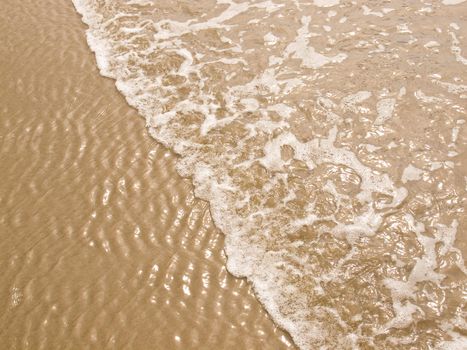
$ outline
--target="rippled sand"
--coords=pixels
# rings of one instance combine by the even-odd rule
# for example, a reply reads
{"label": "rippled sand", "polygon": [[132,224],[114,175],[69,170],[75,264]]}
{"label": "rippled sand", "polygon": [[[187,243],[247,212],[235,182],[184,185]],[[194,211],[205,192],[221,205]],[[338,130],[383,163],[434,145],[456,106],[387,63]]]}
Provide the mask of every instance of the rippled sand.
{"label": "rippled sand", "polygon": [[7,0],[0,3],[0,175],[0,349],[178,349],[292,349],[290,338],[275,326],[255,298],[245,280],[234,278],[226,272],[223,252],[224,238],[213,226],[206,203],[194,198],[190,181],[182,179],[175,173],[175,156],[148,137],[143,121],[116,90],[113,82],[100,76],[84,36],[85,28],[70,1]]}
{"label": "rippled sand", "polygon": [[[0,261],[4,271],[0,278],[0,299],[6,311],[0,317],[0,343],[7,348],[121,348],[268,349],[293,348],[292,338],[301,349],[466,349],[467,341],[466,205],[467,201],[467,74],[467,1],[457,0],[423,2],[322,0],[216,0],[184,1],[116,0],[72,0],[87,26],[83,25],[69,1],[8,1],[1,5],[0,108],[1,112]],[[178,158],[149,138],[140,115],[145,117],[151,136],[179,154]],[[293,337],[276,328],[251,291],[275,321]],[[176,171],[194,180],[181,180]],[[225,240],[213,223],[225,233]]]}
{"label": "rippled sand", "polygon": [[466,52],[467,4],[464,0],[448,0],[424,2],[406,1],[287,0],[118,1],[72,0],[88,26],[87,38],[102,75],[115,79],[117,88],[145,119],[152,136],[180,155],[176,168],[182,175],[193,178],[196,196],[208,200],[215,224],[226,234],[227,270],[251,282],[258,298],[277,323],[288,331],[301,349],[463,349],[467,347],[465,241],[467,189],[466,136],[465,131],[467,100]]}

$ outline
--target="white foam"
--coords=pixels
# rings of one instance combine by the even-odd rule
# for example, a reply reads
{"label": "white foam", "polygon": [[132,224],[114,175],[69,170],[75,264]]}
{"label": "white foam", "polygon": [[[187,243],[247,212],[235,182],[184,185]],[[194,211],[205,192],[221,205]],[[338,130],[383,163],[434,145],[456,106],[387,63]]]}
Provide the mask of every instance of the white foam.
{"label": "white foam", "polygon": [[454,32],[449,32],[449,35],[450,33],[452,39],[451,52],[454,53],[455,56],[457,61],[465,65],[467,65],[467,60],[466,58],[462,56],[462,51],[459,45],[460,45],[460,42]]}
{"label": "white foam", "polygon": [[387,120],[391,119],[395,108],[396,102],[397,101],[393,98],[386,98],[388,99],[383,99],[377,102],[377,109],[378,115],[375,121],[375,125],[380,125],[384,124]]}
{"label": "white foam", "polygon": [[460,4],[466,1],[467,0],[442,0],[442,3],[445,5],[455,5]]}
{"label": "white foam", "polygon": [[372,96],[372,93],[368,91],[358,91],[358,92],[347,96],[342,99],[341,103],[346,109],[350,109],[354,110],[355,109],[355,105],[359,104],[368,99]]}
{"label": "white foam", "polygon": [[313,0],[313,4],[316,6],[321,7],[330,7],[338,5],[340,2],[340,0]]}
{"label": "white foam", "polygon": [[310,34],[308,30],[308,27],[311,21],[311,17],[305,16],[301,19],[303,26],[298,31],[296,40],[288,45],[285,51],[286,55],[292,55],[293,58],[297,58],[302,60],[302,65],[307,68],[317,69],[329,63],[339,63],[345,60],[348,56],[344,53],[340,53],[334,56],[326,56],[317,52],[313,47],[309,46],[309,38]]}
{"label": "white foam", "polygon": [[363,12],[363,14],[366,16],[371,15],[379,17],[383,17],[385,15],[381,12],[377,11],[372,11],[368,6],[364,5],[362,6]]}
{"label": "white foam", "polygon": [[467,85],[450,83],[448,82],[444,82],[436,80],[432,80],[433,83],[447,89],[448,92],[451,93],[456,94],[460,94],[467,93]]}
{"label": "white foam", "polygon": [[275,36],[275,35],[271,33],[267,33],[264,37],[265,44],[266,43],[270,45],[273,45],[277,43],[279,39],[279,38]]}
{"label": "white foam", "polygon": [[[181,22],[166,18],[158,22],[129,20],[123,11],[107,19],[95,9],[93,0],[73,0],[88,26],[87,36],[102,74],[117,79],[116,86],[146,119],[151,135],[181,156],[176,168],[184,176],[192,176],[196,196],[209,201],[214,222],[224,233],[228,270],[236,276],[249,278],[258,297],[277,324],[289,331],[297,345],[304,349],[325,348],[330,341],[338,348],[357,348],[362,333],[352,331],[338,310],[322,305],[310,305],[308,292],[326,297],[326,283],[333,282],[343,286],[348,275],[343,266],[359,258],[360,248],[380,235],[390,217],[412,199],[405,187],[399,187],[388,174],[374,170],[351,148],[340,143],[346,136],[342,124],[354,122],[347,112],[358,113],[359,121],[370,125],[372,135],[384,136],[384,127],[375,127],[370,120],[376,106],[377,116],[374,125],[382,125],[393,117],[396,105],[411,97],[424,108],[447,102],[445,95],[429,96],[410,86],[415,95],[406,95],[406,90],[378,89],[374,97],[371,91],[343,88],[337,92],[320,90],[320,83],[328,78],[329,69],[347,60],[347,54],[328,48],[318,50],[314,39],[333,45],[338,28],[317,23],[314,27],[310,16],[301,16],[301,24],[290,30],[295,39],[282,42],[288,34],[272,26],[269,33],[258,31],[254,41],[267,44],[262,47],[244,49],[243,43],[249,41],[247,30],[241,30],[238,39],[232,34],[239,26],[236,16],[247,16],[249,25],[254,26],[289,4],[276,1],[250,2],[219,0],[215,11]],[[404,226],[404,234],[414,234],[423,252],[415,257],[407,279],[387,278],[384,283],[391,293],[395,316],[368,338],[411,324],[420,312],[414,297],[420,282],[428,281],[438,286],[444,277],[437,269],[438,254],[460,253],[454,245],[458,224],[456,220],[449,226],[438,224],[432,236],[424,234],[424,225],[408,214],[397,222]],[[327,179],[317,190],[332,199],[338,210],[319,214],[319,203],[306,193],[302,216],[281,221],[283,213],[291,208],[302,194],[292,186],[298,177],[305,184],[303,190],[316,187],[314,176],[329,165],[351,170],[342,177],[352,179],[352,194],[343,191],[334,180]],[[312,260],[326,251],[321,247],[307,251],[310,242],[301,238],[283,247],[281,239],[308,225],[319,225],[324,221],[333,222],[332,226],[315,230],[351,247],[344,257],[328,262],[332,269],[312,273]],[[177,58],[172,66],[162,64],[163,74],[146,74],[142,66],[153,63],[152,53],[169,54]],[[163,75],[185,77],[186,96],[178,100],[177,86],[164,86]],[[459,98],[464,92],[464,85],[444,82],[433,75],[434,84]],[[312,130],[304,142],[293,129],[308,129],[308,123],[299,121],[305,113],[301,109],[311,105],[315,106],[309,118]],[[401,180],[405,183],[422,179],[426,172],[410,164],[403,172]],[[184,42],[186,36],[195,36],[201,33],[219,34],[217,45],[200,41]],[[216,65],[227,66],[225,80],[219,85],[202,72],[214,67],[214,74],[221,74]],[[361,27],[343,35],[351,48],[360,39]],[[430,170],[451,171],[455,162],[432,162]],[[141,38],[150,41],[144,48],[121,53],[119,48],[132,47]],[[462,62],[459,39],[451,32],[453,54]],[[380,155],[379,148],[362,142],[361,146],[375,159]],[[442,346],[461,345],[449,322],[445,329],[454,338]],[[307,293],[302,293],[299,285],[290,282],[290,276],[310,284]],[[381,17],[394,10],[386,7],[377,13],[365,6],[365,13]],[[351,206],[356,212],[342,219],[336,211]],[[327,7],[339,5],[340,1],[315,1],[314,6]],[[120,26],[118,38],[109,36],[105,26]],[[320,10],[328,24],[341,8],[334,11]],[[260,49],[269,54],[263,61],[250,59]],[[394,253],[395,267],[400,268],[410,266]],[[398,33],[413,33],[407,24],[399,24]],[[403,150],[404,145],[391,141],[387,149]],[[452,128],[452,142],[458,141],[459,126]],[[279,196],[273,199],[275,206],[266,205],[269,194]],[[319,117],[326,129],[314,128]],[[303,255],[290,253],[291,248],[306,251]],[[382,52],[392,48],[388,45],[377,48]],[[464,263],[460,257],[456,262],[460,270]],[[362,323],[364,314],[352,317]],[[254,185],[238,185],[243,181],[251,181]],[[409,340],[392,337],[395,343]],[[309,28],[317,28],[322,33],[312,33]],[[276,51],[280,45],[286,46],[284,52]],[[347,17],[340,17],[339,23],[346,23]],[[298,176],[291,170],[299,166]],[[146,30],[152,35],[142,37]],[[295,8],[302,12],[299,2]],[[191,122],[183,124],[183,117]],[[283,192],[274,190],[283,186]]]}
{"label": "white foam", "polygon": [[404,170],[402,175],[401,180],[403,183],[407,183],[409,181],[417,181],[421,179],[423,174],[424,174],[424,171],[418,168],[417,168],[411,164],[409,164]]}
{"label": "white foam", "polygon": [[430,41],[425,44],[424,43],[424,47],[430,49],[428,48],[432,48],[439,47],[440,46],[439,42],[435,41]]}

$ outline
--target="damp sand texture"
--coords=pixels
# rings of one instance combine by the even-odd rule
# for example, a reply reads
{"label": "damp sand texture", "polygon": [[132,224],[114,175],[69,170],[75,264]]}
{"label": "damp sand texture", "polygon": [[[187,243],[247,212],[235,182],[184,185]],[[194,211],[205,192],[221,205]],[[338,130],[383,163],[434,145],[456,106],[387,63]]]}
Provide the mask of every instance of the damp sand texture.
{"label": "damp sand texture", "polygon": [[113,81],[100,76],[85,37],[86,28],[70,1],[44,0],[1,0],[0,5],[0,172],[0,349],[61,350],[130,349],[294,349],[290,337],[273,323],[253,294],[248,282],[233,277],[225,270],[224,236],[214,228],[206,203],[193,197],[191,182],[176,175],[174,155],[147,135],[143,120],[125,101],[115,88]]}
{"label": "damp sand texture", "polygon": [[[145,120],[151,136],[178,155],[173,168],[194,184],[194,196],[207,202],[215,225],[226,235],[223,244],[229,273],[248,281],[258,299],[278,326],[288,332],[299,349],[463,349],[467,347],[465,240],[467,170],[465,125],[467,100],[467,28],[467,2],[442,0],[431,3],[322,1],[111,1],[73,0],[87,27],[86,36],[101,75],[114,79],[118,90]],[[174,340],[199,349],[185,337],[176,336]],[[112,251],[105,239],[100,242],[105,252]],[[187,238],[177,244],[194,244]],[[288,347],[285,334],[279,337]],[[188,286],[184,293],[195,293]]]}

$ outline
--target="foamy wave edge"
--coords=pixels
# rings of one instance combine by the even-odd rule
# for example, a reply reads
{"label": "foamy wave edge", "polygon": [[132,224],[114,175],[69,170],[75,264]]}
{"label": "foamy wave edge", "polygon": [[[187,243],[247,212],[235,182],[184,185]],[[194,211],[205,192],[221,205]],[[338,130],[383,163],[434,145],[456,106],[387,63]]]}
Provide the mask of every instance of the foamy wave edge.
{"label": "foamy wave edge", "polygon": [[[226,266],[228,271],[237,278],[247,278],[248,282],[251,284],[257,300],[261,303],[275,323],[290,334],[294,342],[300,348],[307,348],[306,342],[299,336],[301,327],[281,316],[279,309],[272,296],[268,297],[269,291],[265,285],[255,283],[241,267],[230,264],[232,255],[241,251],[234,252],[229,250],[227,243],[224,248],[227,258],[227,262]],[[144,116],[139,109],[137,104],[133,102],[125,92],[125,89],[118,83],[118,77],[111,73],[108,69],[108,61],[107,56],[111,54],[109,46],[104,40],[100,39],[93,33],[92,28],[94,23],[92,18],[94,14],[88,9],[84,5],[80,0],[71,0],[77,12],[81,16],[82,22],[88,26],[86,30],[86,39],[89,47],[94,54],[96,59],[96,63],[100,73],[104,77],[114,79],[117,90],[121,92],[128,104],[133,107],[139,112],[140,116],[147,120],[150,116]],[[222,223],[225,219],[227,211],[221,207],[222,200],[218,202],[219,206],[214,207],[198,188],[201,183],[191,176],[192,183],[195,189],[195,195],[209,203],[211,216],[216,227],[220,229],[228,241],[229,237],[226,233],[226,229]],[[147,126],[152,137],[176,154],[181,155],[177,150],[170,146],[166,140],[158,137],[150,131],[150,127],[148,122]],[[178,173],[183,177],[188,177],[181,168],[177,167]],[[249,247],[245,246],[244,254],[246,255]]]}
{"label": "foamy wave edge", "polygon": [[[305,323],[293,322],[283,317],[275,300],[275,291],[271,289],[269,284],[274,281],[253,280],[250,268],[255,265],[254,254],[249,254],[256,249],[235,238],[235,232],[237,228],[229,212],[226,202],[222,200],[222,192],[213,193],[216,189],[210,187],[208,183],[210,174],[209,169],[197,168],[193,175],[184,171],[183,164],[178,163],[177,170],[182,177],[191,176],[196,196],[209,202],[214,223],[226,235],[226,242],[225,251],[228,258],[227,265],[228,271],[238,277],[246,277],[252,285],[257,298],[268,312],[276,324],[289,332],[297,346],[304,349],[310,346],[300,335],[310,330]],[[144,110],[131,95],[127,88],[109,68],[109,57],[113,54],[110,46],[104,40],[99,37],[98,14],[87,8],[82,0],[72,0],[77,11],[82,17],[82,21],[89,27],[86,31],[88,45],[95,55],[98,67],[101,75],[115,80],[117,89],[122,93],[129,105],[137,109],[141,116],[147,120],[147,126],[152,137],[165,146],[181,156],[185,156],[166,139],[152,132],[149,121],[152,115],[145,115]],[[458,343],[456,341],[440,343],[438,349],[457,349],[461,349],[463,344],[461,339]],[[231,262],[235,261],[249,261],[246,267]],[[214,201],[213,196],[218,196]]]}

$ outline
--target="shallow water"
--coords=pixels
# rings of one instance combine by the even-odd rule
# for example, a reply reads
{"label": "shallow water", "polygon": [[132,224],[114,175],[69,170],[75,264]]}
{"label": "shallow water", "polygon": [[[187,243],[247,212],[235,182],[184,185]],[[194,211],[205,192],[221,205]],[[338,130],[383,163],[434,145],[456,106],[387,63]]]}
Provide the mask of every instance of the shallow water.
{"label": "shallow water", "polygon": [[[247,278],[273,319],[291,334],[296,344],[302,349],[463,349],[467,346],[465,253],[467,170],[465,121],[467,104],[467,1],[402,2],[298,1],[221,1],[75,0],[75,5],[90,27],[87,38],[103,75],[117,79],[117,88],[145,119],[152,136],[179,154],[178,158],[148,137],[143,121],[114,88],[114,81],[100,77],[84,37],[85,29],[69,1],[6,1],[1,6],[0,100],[1,158],[0,210],[1,260],[0,301],[5,311],[0,318],[0,341],[8,348],[259,348],[266,349],[293,348],[291,338],[273,324],[244,279],[233,278],[225,269],[224,244],[231,273]],[[208,200],[214,220],[226,238],[214,228],[207,204],[194,196]],[[182,175],[193,178],[195,188],[176,174],[176,167]]]}
{"label": "shallow water", "polygon": [[175,156],[148,137],[142,118],[128,106],[111,81],[100,76],[85,39],[85,27],[70,1],[42,0],[0,1],[0,175],[0,335],[0,349],[255,349],[293,349],[290,338],[273,324],[245,281],[231,276],[225,269],[224,238],[213,226],[206,203],[194,198],[190,181],[181,179],[175,172]]}
{"label": "shallow water", "polygon": [[181,156],[176,168],[181,175],[193,178],[196,196],[208,201],[216,225],[226,234],[227,270],[251,281],[257,296],[276,322],[291,334],[296,344],[302,349],[361,349],[463,348],[467,346],[466,304],[465,229],[467,221],[465,213],[467,179],[465,119],[467,102],[466,47],[467,5],[464,1],[403,2],[371,2],[330,0],[300,1],[111,1],[73,0],[88,27],[87,38],[102,75],[116,79],[117,88],[145,119],[151,135]]}

